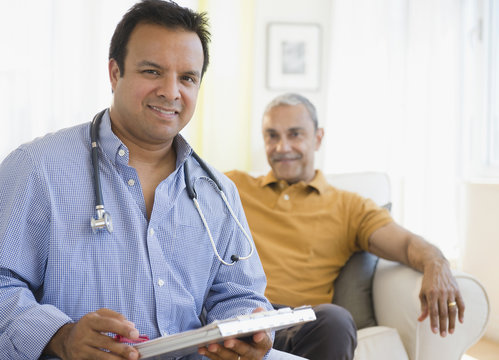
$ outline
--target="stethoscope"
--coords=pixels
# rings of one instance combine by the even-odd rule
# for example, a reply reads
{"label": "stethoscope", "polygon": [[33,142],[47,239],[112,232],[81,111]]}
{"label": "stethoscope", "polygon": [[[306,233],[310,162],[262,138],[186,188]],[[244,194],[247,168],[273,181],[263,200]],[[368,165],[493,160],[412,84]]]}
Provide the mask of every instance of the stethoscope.
{"label": "stethoscope", "polygon": [[[188,195],[193,202],[208,234],[213,250],[216,256],[221,263],[229,266],[234,265],[237,261],[249,259],[252,255],[254,251],[254,247],[250,237],[234,213],[222,189],[222,187],[212,172],[203,160],[193,151],[192,155],[197,161],[201,167],[216,186],[216,188],[224,202],[232,217],[244,235],[251,249],[248,255],[244,256],[232,255],[230,263],[223,260],[218,252],[209,227],[205,217],[197,200],[197,195],[192,185],[189,180],[190,170],[189,171],[188,161],[184,161],[184,176],[186,188]],[[93,169],[94,187],[96,202],[96,218],[91,217],[91,227],[94,233],[105,228],[109,233],[113,232],[113,228],[111,215],[105,210],[103,201],[98,162],[98,131],[101,120],[106,110],[104,110],[97,114],[92,121],[90,133],[91,139],[91,157]]]}

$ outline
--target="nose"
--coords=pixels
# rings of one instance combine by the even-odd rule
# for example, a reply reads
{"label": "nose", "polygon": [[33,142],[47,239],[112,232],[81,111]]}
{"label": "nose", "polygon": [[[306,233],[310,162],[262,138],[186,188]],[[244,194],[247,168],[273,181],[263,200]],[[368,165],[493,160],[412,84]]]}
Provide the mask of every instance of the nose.
{"label": "nose", "polygon": [[289,143],[285,136],[281,137],[276,146],[276,151],[279,152],[286,152],[290,151],[291,148]]}
{"label": "nose", "polygon": [[160,83],[157,90],[157,95],[164,98],[168,101],[176,100],[180,98],[180,89],[179,84],[175,76],[166,76]]}

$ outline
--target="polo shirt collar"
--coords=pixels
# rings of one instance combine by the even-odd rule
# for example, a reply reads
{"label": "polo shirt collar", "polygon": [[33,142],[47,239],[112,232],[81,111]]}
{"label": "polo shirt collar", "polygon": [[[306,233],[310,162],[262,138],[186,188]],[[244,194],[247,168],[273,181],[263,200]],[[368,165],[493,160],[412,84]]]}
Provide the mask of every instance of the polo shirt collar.
{"label": "polo shirt collar", "polygon": [[[324,175],[321,170],[316,170],[314,178],[305,186],[307,186],[316,190],[320,194],[325,193],[328,184]],[[282,180],[278,180],[275,176],[272,170],[266,175],[261,178],[261,184],[260,184],[262,188],[273,184],[279,184]],[[303,183],[302,181],[297,184]]]}

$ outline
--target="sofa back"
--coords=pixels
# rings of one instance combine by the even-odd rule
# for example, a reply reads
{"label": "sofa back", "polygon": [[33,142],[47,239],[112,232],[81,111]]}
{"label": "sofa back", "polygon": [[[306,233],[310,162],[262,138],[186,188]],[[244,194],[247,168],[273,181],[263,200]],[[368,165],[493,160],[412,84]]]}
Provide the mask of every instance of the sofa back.
{"label": "sofa back", "polygon": [[382,172],[352,172],[354,173],[332,174],[325,174],[327,181],[332,185],[341,189],[357,193],[362,196],[371,199],[380,206],[389,207],[391,204],[391,188],[389,178],[387,174]]}

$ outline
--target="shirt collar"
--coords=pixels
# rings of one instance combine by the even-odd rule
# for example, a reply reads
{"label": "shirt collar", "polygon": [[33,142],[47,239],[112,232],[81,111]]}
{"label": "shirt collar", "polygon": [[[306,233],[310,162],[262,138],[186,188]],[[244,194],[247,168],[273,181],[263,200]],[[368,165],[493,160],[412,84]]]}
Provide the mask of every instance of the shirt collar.
{"label": "shirt collar", "polygon": [[186,161],[188,157],[192,154],[193,150],[186,140],[181,134],[177,134],[174,139],[173,142],[173,147],[176,151],[177,156],[176,163],[176,169],[177,169]]}
{"label": "shirt collar", "polygon": [[[309,183],[304,185],[314,189],[320,194],[324,193],[329,184],[328,184],[324,175],[321,170],[316,170],[314,178]],[[278,180],[275,176],[272,170],[269,173],[261,178],[260,186],[263,187],[281,183],[288,184],[283,180]],[[298,184],[305,184],[301,180]]]}
{"label": "shirt collar", "polygon": [[109,159],[115,164],[116,154],[120,148],[122,148],[127,151],[126,147],[121,141],[112,131],[111,126],[111,122],[108,108],[103,115],[99,128],[98,139],[99,146],[107,157]]}
{"label": "shirt collar", "polygon": [[[107,109],[102,118],[99,129],[98,141],[100,147],[105,155],[115,164],[116,155],[119,150],[122,149],[128,152],[127,148],[117,136],[113,132],[111,128],[111,121],[109,113],[109,109]],[[174,139],[172,145],[175,150],[177,155],[176,164],[176,169],[178,169],[192,153],[192,148],[182,135],[178,134]]]}

